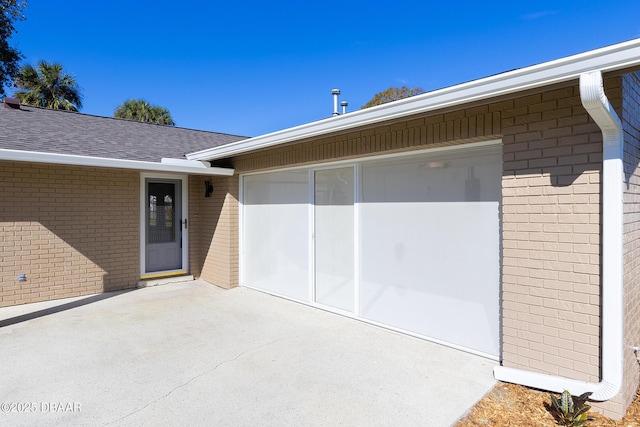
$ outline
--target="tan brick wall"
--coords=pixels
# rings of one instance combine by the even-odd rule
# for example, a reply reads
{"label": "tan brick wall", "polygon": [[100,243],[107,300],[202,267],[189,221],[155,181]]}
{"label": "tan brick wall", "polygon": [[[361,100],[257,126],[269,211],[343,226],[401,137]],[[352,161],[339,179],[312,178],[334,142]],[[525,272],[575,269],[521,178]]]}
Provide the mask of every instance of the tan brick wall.
{"label": "tan brick wall", "polygon": [[[190,269],[192,274],[218,286],[225,288],[230,288],[238,286],[238,177],[213,177],[191,176],[189,180],[190,216]],[[208,198],[204,197],[204,180],[209,180],[214,188],[213,194]]]}
{"label": "tan brick wall", "polygon": [[503,319],[503,365],[588,381],[598,382],[600,374],[599,319],[600,297],[600,178],[602,155],[601,132],[581,105],[578,86],[576,84],[512,100],[512,106],[503,111],[503,273],[502,277]]}
{"label": "tan brick wall", "polygon": [[[16,162],[0,162],[0,244],[2,248],[0,259],[0,307],[103,292],[134,287],[139,277],[139,173],[91,168],[46,165]],[[18,282],[17,277],[21,273],[26,274],[27,282]]]}
{"label": "tan brick wall", "polygon": [[309,164],[360,157],[368,155],[383,154],[450,145],[500,138],[501,102],[493,104],[431,115],[360,130],[345,134],[297,143],[237,157],[233,163],[237,173]]}
{"label": "tan brick wall", "polygon": [[625,142],[624,149],[625,190],[624,199],[624,320],[625,333],[624,338],[624,381],[621,394],[616,401],[622,410],[628,406],[633,399],[639,384],[640,376],[640,370],[636,356],[629,347],[640,346],[640,76],[636,74],[626,74],[622,79],[623,100],[622,115]]}

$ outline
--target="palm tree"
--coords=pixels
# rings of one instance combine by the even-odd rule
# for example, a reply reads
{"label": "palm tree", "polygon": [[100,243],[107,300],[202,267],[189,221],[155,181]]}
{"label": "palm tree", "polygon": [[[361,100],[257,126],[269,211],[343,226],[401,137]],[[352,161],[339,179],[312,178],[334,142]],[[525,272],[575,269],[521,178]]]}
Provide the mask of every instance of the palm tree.
{"label": "palm tree", "polygon": [[160,124],[161,125],[176,126],[168,110],[162,107],[149,104],[147,101],[140,99],[129,99],[119,106],[114,113],[114,117],[119,118],[133,120],[148,123]]}
{"label": "palm tree", "polygon": [[22,67],[15,78],[14,83],[16,87],[25,90],[16,92],[14,96],[18,98],[22,104],[53,109],[73,111],[78,111],[82,106],[82,98],[80,90],[74,77],[68,74],[63,72],[61,64],[55,63],[48,63],[45,61],[40,61],[36,70],[30,64]]}

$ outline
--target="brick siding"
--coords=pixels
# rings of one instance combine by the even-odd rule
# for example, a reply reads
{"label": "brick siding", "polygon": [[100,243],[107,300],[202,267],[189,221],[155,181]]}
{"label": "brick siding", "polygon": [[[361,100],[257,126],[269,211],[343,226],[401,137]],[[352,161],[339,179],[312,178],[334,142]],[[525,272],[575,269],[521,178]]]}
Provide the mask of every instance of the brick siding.
{"label": "brick siding", "polygon": [[578,85],[574,85],[515,99],[511,107],[503,110],[503,273],[502,278],[503,318],[503,365],[593,382],[598,382],[600,373],[599,359],[600,267],[600,178],[602,157],[601,132],[581,105]]}
{"label": "brick siding", "polygon": [[625,172],[624,195],[624,333],[624,381],[621,395],[614,401],[618,406],[612,409],[618,412],[623,411],[633,399],[640,380],[640,372],[638,360],[629,347],[640,346],[640,76],[636,74],[626,74],[622,79],[623,100],[621,117],[623,122],[624,136],[624,168]]}
{"label": "brick siding", "polygon": [[233,164],[237,173],[244,173],[249,171],[275,169],[282,167],[296,166],[361,157],[366,155],[385,154],[421,149],[428,147],[439,147],[500,138],[500,116],[501,102],[489,105],[468,108],[464,110],[441,113],[431,116],[421,117],[357,131],[346,134],[305,141],[241,156],[234,159]]}
{"label": "brick siding", "polygon": [[[238,285],[238,177],[214,177],[192,176],[189,179],[190,221],[190,269],[192,274],[218,286],[229,289]],[[209,180],[214,190],[209,198],[204,197],[204,180]]]}
{"label": "brick siding", "polygon": [[[0,307],[103,292],[134,287],[139,277],[139,174],[135,172],[65,166],[59,166],[13,162],[0,162],[0,244],[2,248],[0,259]],[[26,274],[27,281],[19,282],[17,276],[22,273]]]}

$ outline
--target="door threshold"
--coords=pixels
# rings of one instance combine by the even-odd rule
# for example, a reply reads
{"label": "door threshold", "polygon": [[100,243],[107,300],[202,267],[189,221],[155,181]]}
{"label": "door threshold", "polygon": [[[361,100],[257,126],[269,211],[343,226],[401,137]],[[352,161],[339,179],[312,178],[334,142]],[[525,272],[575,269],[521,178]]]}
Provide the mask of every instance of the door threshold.
{"label": "door threshold", "polygon": [[137,284],[137,288],[149,287],[182,282],[191,281],[195,280],[193,275],[188,275],[185,273],[177,274],[173,274],[159,275],[153,275],[154,277],[143,276]]}

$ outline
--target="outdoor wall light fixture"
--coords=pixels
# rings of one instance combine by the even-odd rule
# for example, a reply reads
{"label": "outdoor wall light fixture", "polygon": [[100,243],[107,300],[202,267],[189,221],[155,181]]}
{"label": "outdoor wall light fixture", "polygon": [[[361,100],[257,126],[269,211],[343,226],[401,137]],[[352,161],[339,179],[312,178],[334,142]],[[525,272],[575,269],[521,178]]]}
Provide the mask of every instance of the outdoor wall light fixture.
{"label": "outdoor wall light fixture", "polygon": [[211,193],[213,192],[213,187],[210,182],[211,181],[206,180],[204,181],[205,189],[205,197],[211,197]]}

